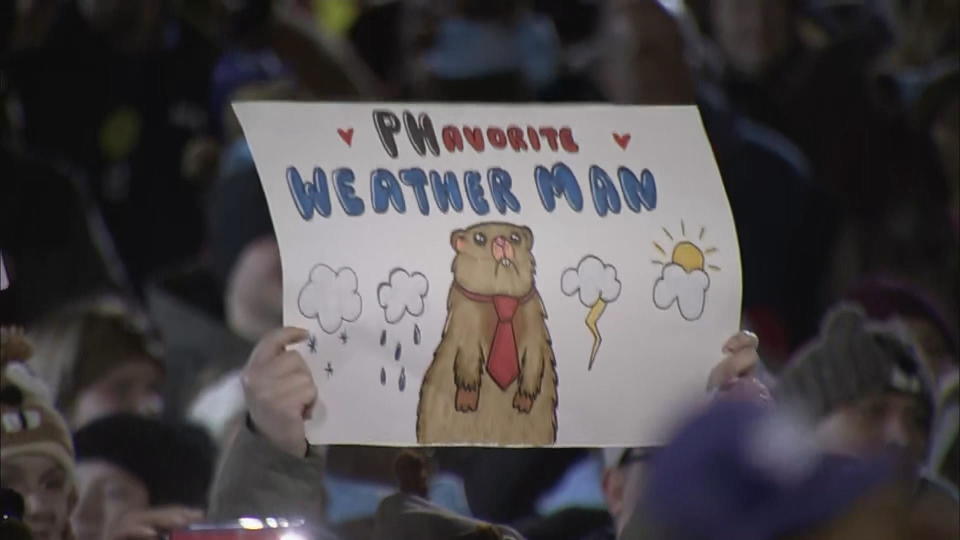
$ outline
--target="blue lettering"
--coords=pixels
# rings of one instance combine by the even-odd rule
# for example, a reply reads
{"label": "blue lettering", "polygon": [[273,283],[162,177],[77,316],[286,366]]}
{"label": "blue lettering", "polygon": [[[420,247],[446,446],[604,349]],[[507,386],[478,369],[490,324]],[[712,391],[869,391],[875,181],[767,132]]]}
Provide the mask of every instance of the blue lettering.
{"label": "blue lettering", "polygon": [[304,220],[311,220],[315,211],[324,217],[329,217],[331,209],[329,190],[325,173],[318,166],[313,169],[313,181],[304,183],[296,167],[291,166],[286,169],[286,180],[295,205],[299,213]]}
{"label": "blue lettering", "polygon": [[334,169],[332,175],[339,201],[346,214],[350,216],[355,216],[363,214],[364,210],[364,204],[362,200],[356,196],[353,184],[355,178],[352,169],[346,168]]}
{"label": "blue lettering", "polygon": [[657,193],[656,182],[653,174],[647,169],[643,169],[639,182],[631,170],[625,167],[618,168],[618,175],[627,205],[635,212],[639,212],[641,207],[647,210],[652,210],[656,208],[657,198]]}
{"label": "blue lettering", "polygon": [[479,215],[486,215],[489,211],[489,205],[484,196],[483,188],[481,185],[481,177],[480,173],[474,170],[469,170],[464,173],[464,183],[467,194],[468,200],[475,213]]}
{"label": "blue lettering", "polygon": [[421,168],[413,168],[411,169],[402,169],[399,173],[400,178],[403,183],[413,188],[418,207],[422,215],[429,215],[429,208],[428,199],[425,187],[427,183],[427,176]]}
{"label": "blue lettering", "polygon": [[431,170],[429,174],[431,186],[434,196],[435,202],[439,210],[443,213],[447,213],[449,207],[452,207],[455,211],[460,212],[463,210],[463,202],[457,178],[455,174],[451,171],[446,171],[442,176],[436,171]]}
{"label": "blue lettering", "polygon": [[497,209],[501,214],[505,214],[508,206],[515,213],[519,213],[520,208],[520,204],[516,197],[511,191],[512,183],[512,179],[509,173],[501,168],[495,167],[488,170],[487,176],[490,190],[491,197]]}
{"label": "blue lettering", "polygon": [[385,213],[390,203],[398,213],[405,213],[405,203],[401,189],[401,187],[396,178],[391,172],[385,169],[380,168],[375,170],[371,174],[371,193],[372,207],[376,213]]}
{"label": "blue lettering", "polygon": [[589,168],[589,178],[592,196],[597,213],[602,217],[606,215],[608,211],[618,214],[621,208],[621,202],[615,186],[610,178],[602,168],[594,165]]}
{"label": "blue lettering", "polygon": [[542,204],[548,212],[552,212],[556,207],[556,197],[565,197],[572,209],[578,212],[582,210],[583,204],[582,192],[573,173],[568,166],[563,163],[557,163],[549,170],[542,166],[537,166],[534,173],[535,181]]}

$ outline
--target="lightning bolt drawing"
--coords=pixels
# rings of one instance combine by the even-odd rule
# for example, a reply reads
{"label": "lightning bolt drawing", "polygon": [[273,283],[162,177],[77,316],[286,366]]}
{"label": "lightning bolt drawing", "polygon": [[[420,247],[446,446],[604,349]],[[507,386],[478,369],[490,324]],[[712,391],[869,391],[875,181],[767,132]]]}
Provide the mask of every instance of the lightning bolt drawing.
{"label": "lightning bolt drawing", "polygon": [[604,312],[608,303],[602,299],[598,299],[596,303],[590,309],[585,320],[586,325],[593,336],[594,340],[588,365],[588,370],[591,370],[596,356],[602,342],[602,337],[599,331],[597,322]]}
{"label": "lightning bolt drawing", "polygon": [[588,364],[588,371],[592,370],[598,352],[603,340],[598,327],[598,322],[609,304],[617,300],[620,294],[622,285],[617,278],[617,271],[615,267],[592,255],[587,255],[581,259],[577,266],[565,269],[561,276],[561,291],[568,296],[578,295],[581,304],[589,309],[584,322],[593,337],[593,343]]}

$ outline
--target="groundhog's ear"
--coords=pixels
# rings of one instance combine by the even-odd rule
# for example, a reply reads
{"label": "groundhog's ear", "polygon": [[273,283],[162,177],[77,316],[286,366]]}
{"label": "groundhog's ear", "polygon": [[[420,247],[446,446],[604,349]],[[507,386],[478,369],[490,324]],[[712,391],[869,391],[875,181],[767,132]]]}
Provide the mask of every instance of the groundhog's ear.
{"label": "groundhog's ear", "polygon": [[526,243],[531,249],[533,246],[533,235],[532,231],[529,227],[523,226],[521,229]]}
{"label": "groundhog's ear", "polygon": [[466,241],[466,231],[459,229],[451,233],[450,242],[451,246],[456,252],[460,252],[463,246]]}

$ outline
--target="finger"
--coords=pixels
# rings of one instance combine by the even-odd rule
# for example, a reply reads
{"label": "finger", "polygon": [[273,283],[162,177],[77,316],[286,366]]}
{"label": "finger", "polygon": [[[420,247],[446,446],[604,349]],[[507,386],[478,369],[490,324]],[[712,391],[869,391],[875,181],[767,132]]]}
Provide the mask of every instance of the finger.
{"label": "finger", "polygon": [[743,331],[729,338],[723,345],[722,349],[724,353],[731,353],[750,346],[755,343],[755,336],[744,331]]}
{"label": "finger", "polygon": [[294,327],[284,327],[269,332],[258,344],[252,354],[250,363],[255,364],[264,363],[286,351],[286,347],[306,340],[309,334],[306,330]]}
{"label": "finger", "polygon": [[756,348],[759,343],[758,337],[754,333],[744,330],[731,337],[723,344],[722,352],[729,354],[734,353],[742,349],[751,347]]}
{"label": "finger", "polygon": [[755,368],[759,360],[758,354],[751,350],[741,350],[739,353],[727,356],[712,370],[708,378],[708,389],[714,388],[734,378],[750,374]]}

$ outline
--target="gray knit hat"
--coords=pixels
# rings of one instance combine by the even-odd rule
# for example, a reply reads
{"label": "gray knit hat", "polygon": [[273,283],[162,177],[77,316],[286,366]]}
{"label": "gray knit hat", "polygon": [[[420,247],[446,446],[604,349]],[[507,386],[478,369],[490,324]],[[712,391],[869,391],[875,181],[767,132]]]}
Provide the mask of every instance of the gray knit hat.
{"label": "gray knit hat", "polygon": [[891,390],[920,396],[926,405],[930,404],[929,384],[913,347],[889,326],[881,326],[870,323],[860,308],[851,304],[841,304],[827,314],[819,336],[799,351],[782,373],[775,391],[778,400],[800,408],[815,418],[826,416],[842,405],[852,403],[869,396]]}

